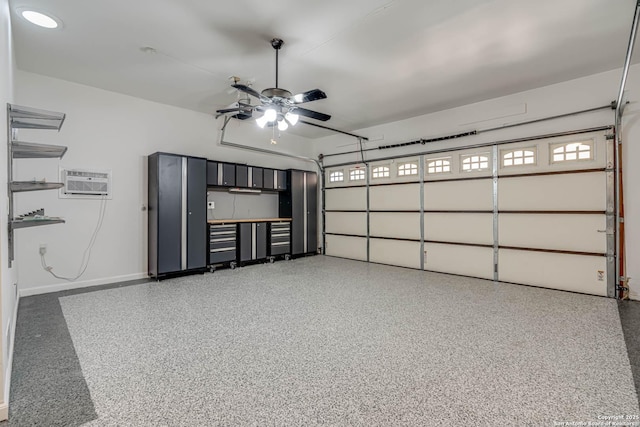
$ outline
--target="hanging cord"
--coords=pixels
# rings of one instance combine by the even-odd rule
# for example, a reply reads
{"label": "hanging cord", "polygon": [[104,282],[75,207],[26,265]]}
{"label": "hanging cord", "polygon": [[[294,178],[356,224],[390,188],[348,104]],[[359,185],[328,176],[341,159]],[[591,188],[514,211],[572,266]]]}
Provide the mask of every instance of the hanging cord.
{"label": "hanging cord", "polygon": [[69,281],[74,281],[80,278],[85,272],[89,264],[92,249],[96,241],[97,236],[102,226],[106,210],[106,195],[101,198],[99,214],[97,223],[88,245],[84,252],[78,272],[78,274],[74,277],[66,277],[58,275],[53,272],[53,267],[47,265],[45,255],[41,252],[41,260],[42,268],[56,278]]}

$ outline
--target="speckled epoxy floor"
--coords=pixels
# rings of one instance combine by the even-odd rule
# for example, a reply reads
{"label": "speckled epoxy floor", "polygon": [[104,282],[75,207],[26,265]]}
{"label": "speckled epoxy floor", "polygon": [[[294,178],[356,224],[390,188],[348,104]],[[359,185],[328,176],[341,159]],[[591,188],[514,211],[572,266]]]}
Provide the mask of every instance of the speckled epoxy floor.
{"label": "speckled epoxy floor", "polygon": [[597,421],[599,416],[640,413],[615,300],[405,269],[320,256],[283,262],[61,297],[60,303],[96,416],[85,425],[294,425],[323,424],[346,425],[553,425],[553,421]]}

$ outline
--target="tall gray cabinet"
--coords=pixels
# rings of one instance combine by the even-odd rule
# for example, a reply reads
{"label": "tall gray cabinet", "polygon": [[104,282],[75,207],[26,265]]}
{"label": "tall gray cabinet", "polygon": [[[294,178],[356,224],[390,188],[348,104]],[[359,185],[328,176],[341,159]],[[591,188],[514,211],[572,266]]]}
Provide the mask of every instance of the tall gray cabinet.
{"label": "tall gray cabinet", "polygon": [[203,158],[191,157],[165,153],[156,153],[148,156],[148,261],[149,275],[156,278],[186,272],[206,269],[207,239],[206,194],[207,188],[207,160]]}
{"label": "tall gray cabinet", "polygon": [[291,255],[316,254],[318,245],[317,238],[317,216],[318,178],[315,172],[296,170],[288,170],[287,177],[287,190],[279,194],[279,213],[280,217],[291,218],[291,228],[290,232],[291,244]]}

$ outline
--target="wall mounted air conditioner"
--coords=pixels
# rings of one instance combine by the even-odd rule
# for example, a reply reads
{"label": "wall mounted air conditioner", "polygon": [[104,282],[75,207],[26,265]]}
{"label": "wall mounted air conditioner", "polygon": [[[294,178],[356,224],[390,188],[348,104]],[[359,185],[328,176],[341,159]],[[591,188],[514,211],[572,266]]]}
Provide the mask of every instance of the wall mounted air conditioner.
{"label": "wall mounted air conditioner", "polygon": [[111,170],[95,170],[73,169],[67,169],[61,168],[61,182],[65,185],[60,190],[60,198],[98,198],[111,198],[112,176]]}

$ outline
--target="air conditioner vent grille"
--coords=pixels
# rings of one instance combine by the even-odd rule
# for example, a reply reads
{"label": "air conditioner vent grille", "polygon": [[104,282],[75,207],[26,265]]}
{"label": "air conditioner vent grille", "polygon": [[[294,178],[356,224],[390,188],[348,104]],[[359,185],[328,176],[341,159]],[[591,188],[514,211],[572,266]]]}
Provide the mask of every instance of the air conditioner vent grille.
{"label": "air conditioner vent grille", "polygon": [[61,190],[61,197],[85,197],[89,196],[98,197],[106,197],[110,196],[111,190],[111,171],[101,171],[79,170],[61,170],[64,186]]}

